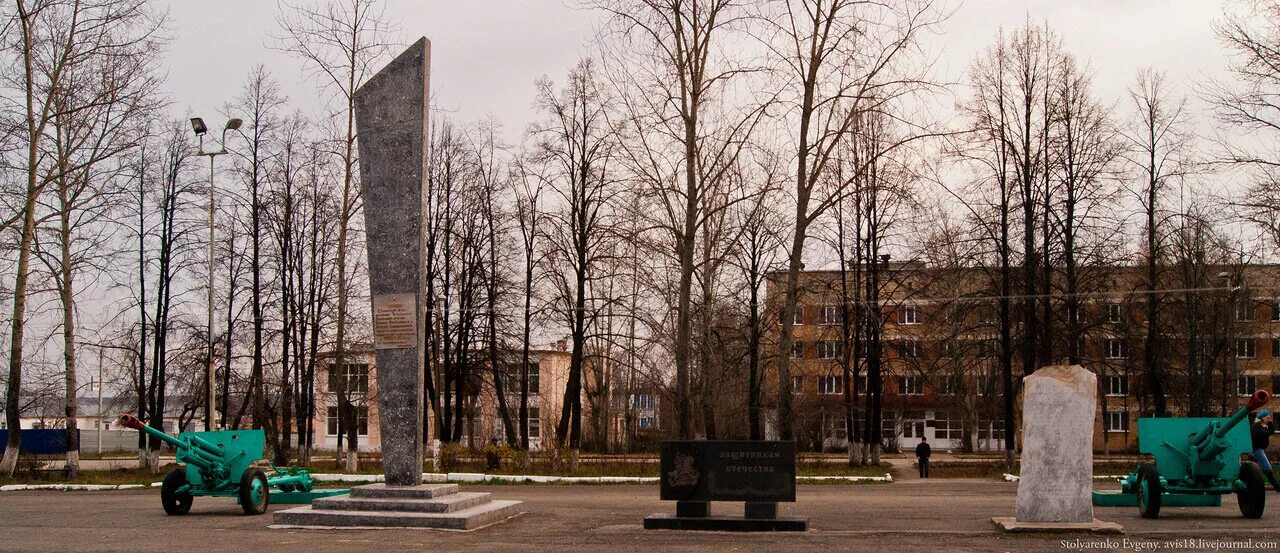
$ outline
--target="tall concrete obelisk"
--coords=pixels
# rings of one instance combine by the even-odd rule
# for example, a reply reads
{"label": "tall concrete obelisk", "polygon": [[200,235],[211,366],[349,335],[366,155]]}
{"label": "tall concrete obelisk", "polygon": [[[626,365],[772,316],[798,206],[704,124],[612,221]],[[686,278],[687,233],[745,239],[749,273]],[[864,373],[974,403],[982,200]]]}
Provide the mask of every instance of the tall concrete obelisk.
{"label": "tall concrete obelisk", "polygon": [[425,345],[421,321],[424,294],[420,275],[428,137],[430,44],[425,37],[418,40],[355,92],[355,112],[359,139],[360,171],[366,227],[368,262],[377,368],[377,388],[383,464],[387,486],[414,486],[422,483],[423,405],[424,372],[422,350]]}

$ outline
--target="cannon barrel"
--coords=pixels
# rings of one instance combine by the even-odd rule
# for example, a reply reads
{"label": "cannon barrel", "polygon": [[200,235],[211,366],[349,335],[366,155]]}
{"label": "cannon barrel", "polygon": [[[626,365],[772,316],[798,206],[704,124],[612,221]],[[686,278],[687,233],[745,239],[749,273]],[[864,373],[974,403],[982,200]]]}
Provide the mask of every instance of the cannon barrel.
{"label": "cannon barrel", "polygon": [[1247,418],[1248,413],[1261,407],[1270,401],[1270,393],[1266,390],[1260,389],[1255,391],[1245,405],[1236,411],[1232,416],[1217,432],[1218,437],[1223,437],[1235,426]]}
{"label": "cannon barrel", "polygon": [[138,430],[148,435],[170,444],[181,450],[191,447],[187,443],[171,435],[147,425],[135,416],[129,413],[124,413],[119,416],[118,423],[126,427]]}
{"label": "cannon barrel", "polygon": [[1233,428],[1246,419],[1249,413],[1265,405],[1270,399],[1271,395],[1267,390],[1259,389],[1253,393],[1249,400],[1230,417],[1224,421],[1215,420],[1205,425],[1203,429],[1192,436],[1189,443],[1197,447],[1199,459],[1208,460],[1215,458],[1225,450],[1227,446],[1222,440]]}
{"label": "cannon barrel", "polygon": [[222,452],[214,445],[196,436],[188,435],[185,440],[169,434],[145,424],[135,416],[129,413],[120,414],[118,422],[125,427],[135,429],[170,444],[183,454],[185,460],[207,469],[218,464],[222,461]]}

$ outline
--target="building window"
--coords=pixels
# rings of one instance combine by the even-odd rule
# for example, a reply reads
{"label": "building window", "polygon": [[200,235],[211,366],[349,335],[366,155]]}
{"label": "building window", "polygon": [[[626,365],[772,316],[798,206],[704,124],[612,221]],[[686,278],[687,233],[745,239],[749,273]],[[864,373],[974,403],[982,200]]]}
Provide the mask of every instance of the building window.
{"label": "building window", "polygon": [[1242,375],[1237,378],[1237,395],[1241,397],[1250,397],[1258,388],[1257,377],[1252,375]]}
{"label": "building window", "polygon": [[916,359],[921,357],[921,351],[920,342],[917,340],[904,340],[899,343],[899,354],[901,358],[908,359]]}
{"label": "building window", "polygon": [[999,385],[997,378],[993,373],[982,373],[977,375],[977,393],[983,396],[991,396],[996,395]]}
{"label": "building window", "polygon": [[1106,378],[1106,395],[1114,397],[1124,397],[1128,395],[1127,379],[1123,376],[1119,375],[1108,375]]}
{"label": "building window", "polygon": [[999,350],[999,342],[995,340],[983,340],[980,345],[980,350],[979,355],[984,358],[994,358],[998,356]]}
{"label": "building window", "polygon": [[908,325],[912,325],[921,324],[921,313],[919,307],[915,305],[902,305],[899,310],[899,324]]}
{"label": "building window", "polygon": [[818,357],[822,359],[837,359],[840,357],[841,349],[841,342],[837,341],[820,341],[817,343],[818,353]]}
{"label": "building window", "polygon": [[650,410],[654,408],[654,396],[650,394],[636,394],[632,396],[633,398],[633,405],[636,409],[645,410]]}
{"label": "building window", "polygon": [[818,376],[818,393],[825,395],[843,394],[842,377],[836,375],[834,376]]}
{"label": "building window", "polygon": [[530,439],[540,438],[540,432],[541,428],[540,419],[540,408],[534,407],[529,407],[527,411],[528,421],[528,434]]}
{"label": "building window", "polygon": [[[792,320],[794,325],[804,325],[803,306],[799,305],[796,305]],[[783,319],[780,316],[780,325]]]}
{"label": "building window", "polygon": [[988,422],[980,423],[978,429],[978,438],[981,440],[1003,440],[1004,436],[1004,420],[995,420]]}
{"label": "building window", "polygon": [[1248,298],[1244,298],[1236,305],[1235,314],[1237,321],[1246,322],[1254,321],[1255,316],[1253,302]]}
{"label": "building window", "polygon": [[963,421],[956,419],[950,418],[949,414],[943,413],[936,423],[935,438],[947,440],[963,440]]}
{"label": "building window", "polygon": [[1108,303],[1106,306],[1107,321],[1113,323],[1118,323],[1122,322],[1122,309],[1120,304],[1116,303]]}
{"label": "building window", "polygon": [[924,436],[925,421],[921,420],[905,420],[903,426],[903,438],[920,438]]}
{"label": "building window", "polygon": [[638,418],[638,428],[643,430],[647,430],[653,428],[653,417],[643,416]]}
{"label": "building window", "polygon": [[961,389],[960,385],[961,383],[959,375],[947,375],[940,381],[939,390],[939,394],[948,396],[957,395]]}
{"label": "building window", "polygon": [[896,422],[889,418],[882,419],[881,440],[892,439],[899,435]]}
{"label": "building window", "polygon": [[899,395],[923,395],[923,379],[917,376],[899,376],[898,381]]}
{"label": "building window", "polygon": [[1236,340],[1236,356],[1239,358],[1251,359],[1256,357],[1256,340],[1251,338],[1247,339],[1240,339]]}
{"label": "building window", "polygon": [[1127,344],[1123,340],[1115,339],[1107,339],[1107,357],[1110,359],[1124,359],[1128,358]]}
{"label": "building window", "polygon": [[[368,436],[368,408],[365,406],[355,406],[355,413],[357,434],[361,436]],[[326,424],[327,422],[326,436],[338,436],[339,427],[338,406],[329,406],[327,409]]]}
{"label": "building window", "polygon": [[803,377],[799,376],[792,376],[792,394],[799,394],[803,392]]}
{"label": "building window", "polygon": [[802,359],[804,355],[804,346],[803,342],[799,341],[793,341],[791,356],[791,359]]}
{"label": "building window", "polygon": [[834,305],[823,305],[820,312],[822,325],[839,325],[843,323],[843,312],[840,306]]}
{"label": "building window", "polygon": [[1129,429],[1129,418],[1127,413],[1123,412],[1107,412],[1105,418],[1106,432],[1127,432]]}
{"label": "building window", "polygon": [[528,389],[530,394],[538,394],[540,389],[540,363],[530,363],[528,371]]}
{"label": "building window", "polygon": [[1271,321],[1280,321],[1280,299],[1276,299],[1271,302]]}
{"label": "building window", "polygon": [[844,418],[839,417],[829,417],[824,419],[824,435],[828,438],[840,441],[846,440],[847,436]]}
{"label": "building window", "polygon": [[341,390],[340,385],[345,384],[347,393],[361,395],[368,393],[368,380],[369,368],[368,364],[358,363],[346,363],[341,368],[331,371],[328,379],[329,391],[336,394]]}
{"label": "building window", "polygon": [[1280,358],[1280,338],[1272,338],[1272,357],[1276,358]]}

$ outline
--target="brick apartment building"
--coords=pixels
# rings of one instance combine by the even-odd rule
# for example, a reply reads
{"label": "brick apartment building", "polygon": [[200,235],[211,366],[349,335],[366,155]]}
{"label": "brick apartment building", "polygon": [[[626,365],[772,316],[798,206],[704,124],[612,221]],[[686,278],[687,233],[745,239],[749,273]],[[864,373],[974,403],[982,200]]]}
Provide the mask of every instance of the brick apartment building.
{"label": "brick apartment building", "polygon": [[[936,449],[988,451],[1004,449],[999,350],[997,279],[978,268],[931,268],[919,263],[893,263],[881,269],[881,311],[883,315],[883,436],[887,448],[911,449],[925,436]],[[1203,278],[1162,285],[1161,326],[1166,395],[1172,415],[1185,414],[1195,400],[1206,417],[1229,413],[1257,388],[1271,388],[1280,378],[1280,265],[1200,268]],[[1146,299],[1140,266],[1082,268],[1080,300],[1081,364],[1098,375],[1099,411],[1096,421],[1095,448],[1100,451],[1122,451],[1136,447],[1136,419],[1151,412],[1142,366],[1146,329]],[[802,273],[791,365],[797,440],[807,449],[845,449],[843,359],[843,321],[841,271],[809,271]],[[1066,362],[1065,310],[1055,296],[1053,358]],[[765,356],[774,368],[780,322],[766,327]],[[1016,386],[1023,374],[1018,355],[1018,301],[1011,306],[1014,321],[1013,370]],[[777,321],[780,280],[770,279],[767,290],[773,321]],[[866,390],[865,351],[856,351],[848,358],[861,369],[857,391]],[[855,418],[860,429],[862,397],[857,398]],[[853,273],[845,273],[845,291],[852,285]],[[776,382],[776,369],[765,382]]]}

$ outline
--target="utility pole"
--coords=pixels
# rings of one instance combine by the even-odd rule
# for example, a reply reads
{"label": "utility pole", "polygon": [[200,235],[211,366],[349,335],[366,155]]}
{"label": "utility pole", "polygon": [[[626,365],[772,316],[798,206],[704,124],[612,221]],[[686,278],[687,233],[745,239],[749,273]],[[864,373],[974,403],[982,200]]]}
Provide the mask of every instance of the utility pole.
{"label": "utility pole", "polygon": [[102,454],[103,446],[103,433],[105,429],[105,422],[103,418],[103,383],[104,369],[103,365],[104,355],[103,347],[99,347],[99,360],[98,358],[99,373],[97,385],[98,401],[97,428],[97,452]]}

